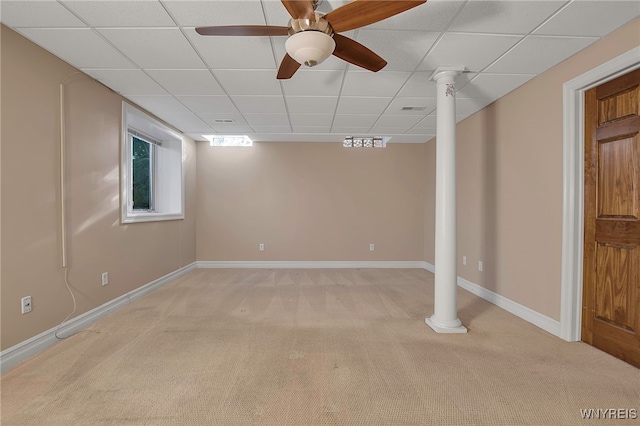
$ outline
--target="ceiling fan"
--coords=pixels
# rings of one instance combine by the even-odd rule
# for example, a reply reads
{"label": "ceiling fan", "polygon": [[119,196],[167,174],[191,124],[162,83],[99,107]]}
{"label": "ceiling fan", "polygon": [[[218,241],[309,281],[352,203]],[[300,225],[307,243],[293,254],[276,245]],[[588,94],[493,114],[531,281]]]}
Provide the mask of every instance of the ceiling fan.
{"label": "ceiling fan", "polygon": [[285,44],[286,53],[280,65],[277,76],[278,79],[290,79],[302,64],[312,67],[320,63],[332,54],[345,61],[374,72],[378,71],[387,65],[386,61],[368,48],[350,38],[337,33],[356,29],[383,20],[417,6],[426,2],[426,0],[355,0],[323,15],[315,11],[319,0],[281,0],[284,6],[292,17],[288,26],[244,25],[196,27],[196,32],[201,35],[226,36],[289,36]]}

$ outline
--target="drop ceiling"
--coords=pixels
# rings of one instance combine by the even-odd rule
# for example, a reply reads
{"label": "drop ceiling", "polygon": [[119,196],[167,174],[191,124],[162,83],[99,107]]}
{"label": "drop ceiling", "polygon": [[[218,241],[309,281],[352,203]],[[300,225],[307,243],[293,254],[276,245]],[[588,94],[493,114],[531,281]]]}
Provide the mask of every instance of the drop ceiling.
{"label": "drop ceiling", "polygon": [[[469,71],[456,79],[458,122],[640,15],[639,0],[486,1],[430,0],[425,4],[375,24],[345,33],[386,59],[389,65],[375,74],[332,57],[314,68],[301,67],[291,80],[275,79],[287,37],[202,37],[194,31],[195,26],[248,24],[286,26],[290,17],[279,0],[117,0],[1,1],[0,21],[80,70],[197,140],[204,141],[203,134],[246,134],[256,141],[340,141],[347,135],[391,136],[390,142],[421,143],[435,136],[436,95],[434,82],[428,79],[435,68],[442,65],[463,65]],[[326,13],[348,2],[340,0],[321,0],[317,11]]]}

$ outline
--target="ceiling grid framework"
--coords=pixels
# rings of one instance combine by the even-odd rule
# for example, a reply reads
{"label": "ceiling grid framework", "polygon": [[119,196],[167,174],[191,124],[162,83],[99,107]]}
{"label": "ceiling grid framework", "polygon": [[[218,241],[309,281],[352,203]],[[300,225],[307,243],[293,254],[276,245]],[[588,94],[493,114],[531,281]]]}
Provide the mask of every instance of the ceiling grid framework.
{"label": "ceiling grid framework", "polygon": [[[314,68],[303,67],[289,80],[276,80],[287,37],[203,37],[195,32],[195,27],[217,25],[287,25],[290,17],[280,0],[1,0],[0,9],[1,22],[198,141],[205,141],[203,134],[246,134],[256,141],[340,142],[347,135],[390,136],[390,143],[423,143],[435,136],[435,83],[428,78],[437,66],[466,65],[468,72],[457,77],[457,122],[465,118],[640,15],[639,0],[513,0],[433,0],[385,20],[344,33],[386,59],[389,65],[375,74],[332,56]],[[320,0],[317,11],[324,14],[350,2],[342,0]]]}

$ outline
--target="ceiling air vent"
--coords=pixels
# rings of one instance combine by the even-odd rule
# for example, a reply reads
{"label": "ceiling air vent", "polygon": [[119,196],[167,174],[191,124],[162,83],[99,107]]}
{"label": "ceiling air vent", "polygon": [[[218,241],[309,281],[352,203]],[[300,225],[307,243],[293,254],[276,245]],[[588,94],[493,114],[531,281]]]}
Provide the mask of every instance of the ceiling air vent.
{"label": "ceiling air vent", "polygon": [[234,123],[234,120],[232,119],[215,119],[214,122],[219,123]]}
{"label": "ceiling air vent", "polygon": [[419,106],[406,106],[401,108],[402,111],[424,111],[426,108],[427,107]]}

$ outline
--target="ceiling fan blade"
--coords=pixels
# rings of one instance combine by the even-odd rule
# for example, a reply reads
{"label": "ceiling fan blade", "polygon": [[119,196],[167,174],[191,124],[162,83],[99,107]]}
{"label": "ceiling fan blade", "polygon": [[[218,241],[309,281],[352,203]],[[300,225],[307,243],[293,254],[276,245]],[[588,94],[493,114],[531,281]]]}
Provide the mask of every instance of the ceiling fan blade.
{"label": "ceiling fan blade", "polygon": [[328,13],[324,17],[331,25],[335,32],[342,32],[362,27],[383,20],[417,6],[426,2],[426,0],[355,0]]}
{"label": "ceiling fan blade", "polygon": [[315,12],[311,0],[281,0],[284,6],[287,10],[293,19],[308,19],[311,21],[315,21]]}
{"label": "ceiling fan blade", "polygon": [[196,27],[195,29],[198,34],[202,35],[225,36],[288,36],[288,27],[280,26],[248,25],[234,25],[232,26],[214,26]]}
{"label": "ceiling fan blade", "polygon": [[290,55],[286,53],[280,65],[277,76],[277,79],[290,79],[295,73],[299,68],[301,64],[294,60]]}
{"label": "ceiling fan blade", "polygon": [[385,60],[366,47],[352,39],[338,34],[334,34],[334,38],[336,45],[333,55],[334,55],[343,60],[371,71],[376,72],[383,68],[388,64]]}

